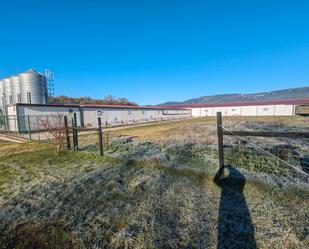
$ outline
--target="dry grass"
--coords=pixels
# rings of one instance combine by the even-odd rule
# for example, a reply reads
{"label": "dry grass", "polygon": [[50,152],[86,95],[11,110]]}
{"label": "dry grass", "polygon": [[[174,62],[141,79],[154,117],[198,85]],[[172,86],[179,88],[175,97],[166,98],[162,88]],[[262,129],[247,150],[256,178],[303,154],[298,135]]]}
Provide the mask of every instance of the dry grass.
{"label": "dry grass", "polygon": [[[175,143],[192,142],[204,144],[211,144],[216,143],[216,117],[203,117],[177,121],[173,121],[164,123],[157,123],[141,126],[120,128],[122,127],[102,129],[105,137],[105,142],[108,135],[110,141],[116,138],[128,137],[132,137],[136,140],[143,141],[152,141],[162,143]],[[228,128],[247,130],[251,129],[255,130],[257,126],[264,130],[270,130],[268,129],[277,130],[284,129],[309,130],[309,118],[307,117],[294,116],[282,117],[275,117],[271,116],[269,117],[223,117],[223,124]],[[84,136],[81,136],[81,140],[86,144],[97,143],[97,134],[88,134]]]}
{"label": "dry grass", "polygon": [[[0,248],[26,248],[30,245],[35,248],[200,248],[255,248],[248,238],[253,237],[257,248],[309,248],[308,228],[309,224],[309,188],[303,189],[283,184],[280,177],[256,173],[242,169],[237,169],[247,179],[243,189],[234,187],[225,189],[213,181],[217,166],[215,146],[211,140],[211,136],[215,136],[215,120],[202,118],[162,124],[153,124],[145,127],[111,130],[111,135],[115,137],[127,135],[137,137],[135,142],[112,142],[104,157],[100,158],[91,153],[66,151],[59,157],[55,156],[52,147],[36,143],[16,144],[0,144]],[[277,118],[275,121],[286,127],[304,127],[304,118]],[[239,119],[231,118],[225,121],[241,123]],[[226,228],[231,229],[227,237],[224,233]],[[251,121],[267,122],[252,117]],[[225,236],[225,240],[220,240],[221,235]],[[223,190],[227,191],[223,199]],[[48,243],[51,239],[54,243]]]}

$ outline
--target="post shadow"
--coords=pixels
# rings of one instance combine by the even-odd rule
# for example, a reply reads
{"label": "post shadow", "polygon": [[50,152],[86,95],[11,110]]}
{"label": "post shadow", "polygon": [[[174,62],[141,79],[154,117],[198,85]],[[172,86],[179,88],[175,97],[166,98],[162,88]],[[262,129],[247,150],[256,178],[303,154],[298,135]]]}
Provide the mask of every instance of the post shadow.
{"label": "post shadow", "polygon": [[309,154],[307,155],[306,155],[303,157],[299,159],[302,170],[306,173],[309,174]]}
{"label": "post shadow", "polygon": [[217,249],[221,249],[225,248],[232,249],[232,248],[239,249],[255,249],[257,248],[254,236],[254,226],[253,226],[249,210],[247,206],[243,191],[246,181],[245,177],[236,169],[230,166],[225,166],[224,170],[226,178],[221,177],[223,170],[219,170],[214,179],[214,181],[221,189],[221,194],[218,224],[218,240]]}

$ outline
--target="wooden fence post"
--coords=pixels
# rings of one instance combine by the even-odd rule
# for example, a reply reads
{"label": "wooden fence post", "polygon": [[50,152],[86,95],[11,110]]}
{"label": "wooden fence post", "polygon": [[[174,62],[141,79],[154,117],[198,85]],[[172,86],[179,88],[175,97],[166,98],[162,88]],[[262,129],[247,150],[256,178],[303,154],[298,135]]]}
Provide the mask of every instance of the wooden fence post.
{"label": "wooden fence post", "polygon": [[64,121],[66,136],[66,140],[67,148],[70,149],[70,141],[69,132],[68,123],[67,116],[64,116]]}
{"label": "wooden fence post", "polygon": [[103,147],[102,132],[101,119],[102,118],[98,117],[98,136],[99,142],[98,140],[99,148],[99,155],[102,156],[103,156]]}
{"label": "wooden fence post", "polygon": [[221,112],[217,112],[217,129],[218,143],[218,147],[219,165],[219,170],[222,170],[224,166],[224,158],[223,143],[223,139],[222,122],[222,116]]}

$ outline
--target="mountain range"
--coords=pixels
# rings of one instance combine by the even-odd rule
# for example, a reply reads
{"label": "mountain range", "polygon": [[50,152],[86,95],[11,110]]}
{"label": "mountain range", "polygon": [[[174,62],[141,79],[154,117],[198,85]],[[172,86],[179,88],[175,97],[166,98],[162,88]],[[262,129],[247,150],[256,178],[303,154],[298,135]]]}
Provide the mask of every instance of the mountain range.
{"label": "mountain range", "polygon": [[269,92],[254,93],[248,94],[241,94],[237,93],[233,94],[224,94],[208,96],[204,96],[196,98],[189,99],[182,102],[172,101],[166,102],[158,105],[173,105],[196,104],[220,103],[233,102],[243,102],[258,101],[277,100],[290,99],[309,98],[309,86],[307,87],[293,88],[273,91]]}

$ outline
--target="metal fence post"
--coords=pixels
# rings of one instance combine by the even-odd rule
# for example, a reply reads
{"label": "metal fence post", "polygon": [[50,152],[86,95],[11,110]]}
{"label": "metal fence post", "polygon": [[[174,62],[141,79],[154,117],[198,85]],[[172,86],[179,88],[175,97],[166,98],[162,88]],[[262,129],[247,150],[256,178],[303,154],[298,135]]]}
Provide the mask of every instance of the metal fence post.
{"label": "metal fence post", "polygon": [[99,155],[102,156],[103,156],[103,147],[102,132],[101,119],[102,118],[98,117],[98,136],[99,142],[98,140],[99,148]]}
{"label": "metal fence post", "polygon": [[39,142],[41,140],[40,137],[40,129],[39,120],[39,116],[37,116],[37,126],[38,138]]}
{"label": "metal fence post", "polygon": [[77,127],[77,117],[76,113],[73,114],[74,120],[74,127]]}
{"label": "metal fence post", "polygon": [[66,137],[67,148],[70,149],[70,143],[69,130],[68,125],[67,116],[64,116],[64,123],[65,127]]}
{"label": "metal fence post", "polygon": [[78,145],[78,131],[76,127],[74,128],[75,140],[75,150],[78,151],[79,150]]}
{"label": "metal fence post", "polygon": [[19,135],[18,122],[18,117],[16,114],[15,119],[15,130]]}
{"label": "metal fence post", "polygon": [[224,166],[224,157],[223,144],[223,140],[222,123],[222,116],[221,112],[217,112],[217,129],[218,143],[218,147],[219,165],[219,170],[222,170]]}
{"label": "metal fence post", "polygon": [[[76,124],[76,119],[73,118],[72,119],[73,135],[73,149],[77,151],[78,151],[78,134]],[[75,117],[76,118],[76,115],[74,115]]]}
{"label": "metal fence post", "polygon": [[28,128],[29,139],[31,140],[31,132],[30,121],[30,117],[28,114],[27,118]]}
{"label": "metal fence post", "polygon": [[8,116],[4,116],[4,121],[3,119],[4,123],[4,132],[7,133],[8,131],[7,126]]}
{"label": "metal fence post", "polygon": [[6,134],[7,133],[6,124],[6,116],[3,116],[3,121],[4,133]]}

